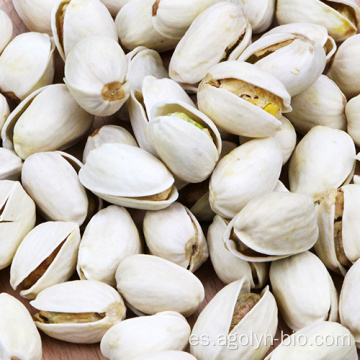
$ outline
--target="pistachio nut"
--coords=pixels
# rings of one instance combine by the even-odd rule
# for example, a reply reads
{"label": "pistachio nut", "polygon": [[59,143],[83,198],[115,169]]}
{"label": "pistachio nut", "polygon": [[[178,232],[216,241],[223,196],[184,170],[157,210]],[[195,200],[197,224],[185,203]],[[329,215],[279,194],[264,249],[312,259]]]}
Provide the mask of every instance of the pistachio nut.
{"label": "pistachio nut", "polygon": [[85,280],[95,280],[100,281],[112,286],[116,286],[115,274],[118,266],[122,260],[128,256],[140,253],[142,252],[142,245],[137,228],[128,211],[124,208],[113,205],[100,211],[91,218],[84,232],[79,250],[77,269],[80,279]]}
{"label": "pistachio nut", "polygon": [[336,42],[342,41],[356,34],[359,26],[360,14],[360,9],[356,0],[332,0],[328,1],[324,0],[304,0],[300,2],[296,0],[279,0],[277,4],[276,15],[278,21],[280,25],[292,23],[299,23],[308,22],[322,25],[327,28],[329,35],[333,37]]}
{"label": "pistachio nut", "polygon": [[[252,31],[251,26],[248,21],[241,6],[231,2],[220,2],[206,9],[196,18],[180,41],[176,47],[171,59],[169,67],[169,74],[172,79],[184,83],[193,84],[197,83],[203,79],[211,67],[222,61],[231,60],[236,60],[239,56],[251,42]],[[167,0],[162,0],[160,4]]]}
{"label": "pistachio nut", "polygon": [[0,10],[0,55],[4,49],[10,41],[13,35],[13,25],[11,20],[7,14],[2,10]]}
{"label": "pistachio nut", "polygon": [[21,172],[22,166],[22,161],[13,151],[0,147],[0,180],[19,180]]}
{"label": "pistachio nut", "polygon": [[101,1],[107,8],[113,17],[117,17],[116,16],[122,7],[127,3],[131,1],[132,0],[101,0]]}
{"label": "pistachio nut", "polygon": [[250,285],[250,289],[257,288],[263,288],[268,280],[268,265],[265,263],[251,263],[240,259],[232,254],[224,245],[223,237],[227,227],[228,221],[217,215],[214,218],[212,223],[209,227],[207,235],[210,256],[212,264],[216,273],[222,282],[226,284],[245,278]]}
{"label": "pistachio nut", "polygon": [[35,226],[36,218],[36,211],[34,202],[24,190],[20,183],[16,181],[2,180],[0,182],[0,269],[3,269],[10,265],[17,249],[23,239],[31,229]]}
{"label": "pistachio nut", "polygon": [[3,126],[6,121],[7,118],[10,113],[10,110],[6,99],[1,93],[0,95],[0,133],[1,131]]}
{"label": "pistachio nut", "polygon": [[336,322],[338,319],[338,295],[332,279],[325,266],[317,256],[308,251],[288,258],[272,262],[270,269],[270,280],[273,293],[276,299],[281,314],[286,324],[294,331],[299,330],[316,322],[323,321],[332,321]]}
{"label": "pistachio nut", "polygon": [[295,96],[307,88],[318,79],[324,70],[326,65],[326,55],[322,45],[302,35],[289,33],[275,33],[261,38],[249,46],[239,57],[239,61],[245,61],[255,65],[273,75],[281,81],[291,96]]}
{"label": "pistachio nut", "polygon": [[[260,294],[252,293],[248,282],[244,278],[228,285],[215,295],[200,314],[195,324],[190,337],[190,352],[199,360],[217,360],[224,359],[233,360],[237,359],[248,360],[262,360],[269,349],[271,343],[265,340],[269,336],[273,337],[276,333],[278,322],[278,311],[274,296],[270,293],[268,285]],[[260,340],[258,344],[253,343],[246,346],[241,344],[239,335],[251,339],[255,337]],[[211,346],[205,346],[200,340],[205,336]],[[221,337],[226,340],[225,344],[220,345]]]}
{"label": "pistachio nut", "polygon": [[198,278],[189,271],[178,265],[165,259],[151,255],[144,255],[140,254],[127,257],[120,264],[116,273],[117,288],[133,311],[138,314],[154,314],[161,311],[176,311],[187,317],[194,313],[202,302],[204,298],[204,287]]}
{"label": "pistachio nut", "polygon": [[347,122],[347,131],[354,141],[354,143],[358,146],[360,146],[360,120],[359,116],[360,116],[359,112],[360,104],[360,95],[358,95],[350,100],[347,104],[345,110]]}
{"label": "pistachio nut", "polygon": [[32,93],[42,87],[51,84],[53,81],[55,71],[54,56],[54,52],[55,46],[52,40],[47,34],[43,34],[30,32],[21,34],[15,37],[4,50],[0,57],[0,88],[3,94],[8,96],[17,102],[22,101]]}
{"label": "pistachio nut", "polygon": [[298,144],[290,161],[289,172],[290,191],[297,193],[302,193],[307,194],[313,197],[315,201],[319,200],[323,193],[334,188],[337,188],[349,182],[353,175],[355,167],[355,159],[356,155],[354,142],[346,132],[339,130],[323,126],[316,126],[309,131]]}
{"label": "pistachio nut", "polygon": [[25,159],[34,153],[68,148],[77,142],[86,134],[92,125],[93,121],[93,116],[84,111],[75,101],[64,84],[54,84],[42,88],[34,92],[19,104],[6,120],[1,134],[4,148],[13,149],[23,159]]}
{"label": "pistachio nut", "polygon": [[77,255],[80,242],[80,232],[78,224],[69,222],[46,222],[37,226],[26,235],[16,252],[11,266],[10,275],[10,284],[14,290],[20,289],[20,295],[28,299],[34,299],[38,293],[50,286],[69,280],[76,268]]}
{"label": "pistachio nut", "polygon": [[[189,325],[183,316],[176,312],[170,311],[164,311],[151,316],[144,316],[136,318],[128,319],[114,326],[106,332],[100,344],[102,355],[111,360],[116,360],[125,359],[130,360],[153,353],[163,351],[176,350],[181,351],[187,346],[191,329]],[[140,339],[141,345],[138,344]]]}
{"label": "pistachio nut", "polygon": [[104,4],[98,0],[56,0],[52,8],[51,21],[51,28],[58,51],[64,61],[67,56],[74,46],[83,38],[94,35],[101,35],[106,36],[116,41],[118,40],[115,24],[109,12]]}
{"label": "pistachio nut", "polygon": [[6,293],[0,293],[0,353],[1,359],[6,360],[19,359],[38,360],[42,360],[42,347],[40,334],[38,332],[30,314],[24,305],[14,297]]}
{"label": "pistachio nut", "polygon": [[313,247],[317,240],[319,231],[318,230],[315,207],[313,200],[310,196],[288,192],[279,192],[275,191],[252,200],[240,211],[228,225],[223,239],[228,250],[241,259],[253,262],[264,262],[277,260],[301,253]]}
{"label": "pistachio nut", "polygon": [[281,128],[281,123],[279,120],[283,113],[291,111],[290,100],[290,96],[281,82],[272,75],[258,67],[244,62],[236,61],[227,61],[216,65],[211,69],[199,85],[199,90],[197,96],[199,109],[204,113],[219,127],[233,134],[251,137],[264,137],[272,135]]}
{"label": "pistachio nut", "polygon": [[210,180],[209,191],[210,192],[209,199],[212,210],[217,214],[225,218],[232,218],[252,199],[274,190],[281,172],[283,158],[278,141],[271,137],[268,138],[252,140],[242,145],[231,152],[218,162],[212,175]]}
{"label": "pistachio nut", "polygon": [[138,357],[137,357],[133,360],[195,360],[197,359],[190,354],[185,352],[179,351],[170,350],[168,351],[164,351],[153,353],[148,354]]}
{"label": "pistachio nut", "polygon": [[139,209],[150,210],[159,210],[167,207],[177,199],[178,193],[174,185],[174,179],[172,175],[163,163],[149,153],[142,149],[130,145],[122,144],[104,144],[89,153],[86,163],[80,171],[79,176],[80,182],[88,189],[101,198],[113,204]]}
{"label": "pistachio nut", "polygon": [[346,124],[345,107],[347,103],[345,96],[334,82],[325,75],[321,75],[313,84],[299,94],[293,97],[291,103],[293,111],[287,114],[287,115],[299,133],[305,134],[312,128],[318,125],[327,126],[331,128],[342,130],[346,130]]}
{"label": "pistachio nut", "polygon": [[29,303],[40,312],[34,314],[34,320],[37,327],[49,336],[61,340],[74,343],[85,343],[87,344],[99,342],[107,330],[125,318],[126,312],[126,308],[122,299],[118,292],[110,286],[100,282],[88,280],[77,280],[54,285],[40,292],[35,299]]}

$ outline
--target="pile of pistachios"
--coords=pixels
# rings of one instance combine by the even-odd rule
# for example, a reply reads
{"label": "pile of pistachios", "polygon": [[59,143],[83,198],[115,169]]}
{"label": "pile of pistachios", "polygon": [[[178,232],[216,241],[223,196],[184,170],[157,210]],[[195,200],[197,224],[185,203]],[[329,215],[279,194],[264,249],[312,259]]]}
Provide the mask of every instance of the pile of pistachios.
{"label": "pile of pistachios", "polygon": [[[0,360],[39,360],[43,358],[40,331],[62,341],[83,344],[100,343],[101,354],[111,360],[358,360],[360,344],[360,176],[354,176],[360,143],[360,34],[360,1],[352,0],[135,0],[13,0],[13,6],[29,31],[13,37],[13,24],[8,15],[0,9],[0,270],[10,266],[10,284],[34,309],[32,316],[21,302],[7,293],[0,293]],[[217,277],[213,279],[226,285],[200,311],[206,292],[195,272],[210,258]],[[274,349],[273,344],[281,317],[292,334]],[[186,319],[195,313],[198,317],[192,329]]]}

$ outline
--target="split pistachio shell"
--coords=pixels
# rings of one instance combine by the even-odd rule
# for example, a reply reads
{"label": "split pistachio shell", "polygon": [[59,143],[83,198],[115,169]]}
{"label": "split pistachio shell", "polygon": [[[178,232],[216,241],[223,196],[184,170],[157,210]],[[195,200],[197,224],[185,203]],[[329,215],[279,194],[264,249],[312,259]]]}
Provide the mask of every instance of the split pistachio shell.
{"label": "split pistachio shell", "polygon": [[113,125],[105,125],[96,130],[89,136],[84,149],[83,158],[84,164],[88,155],[91,151],[98,148],[102,145],[106,143],[116,143],[132,145],[137,147],[137,144],[134,138],[126,129],[119,126]]}
{"label": "split pistachio shell", "polygon": [[136,226],[127,210],[124,208],[112,205],[94,215],[88,224],[83,235],[79,251],[77,269],[80,279],[85,280],[95,280],[100,281],[112,286],[116,286],[115,274],[118,266],[122,260],[128,256],[142,252],[142,244]]}
{"label": "split pistachio shell", "polygon": [[2,92],[18,102],[25,99],[29,95],[36,90],[52,83],[54,76],[55,69],[54,60],[54,52],[55,46],[50,38],[47,34],[33,33],[22,33],[12,40],[0,56],[0,88]]}
{"label": "split pistachio shell", "polygon": [[301,194],[296,194],[289,192],[272,192],[261,197],[251,200],[229,224],[224,235],[224,241],[227,248],[235,255],[241,259],[254,262],[263,262],[277,260],[306,251],[313,247],[318,237],[318,230],[315,207],[313,200],[310,196]]}
{"label": "split pistachio shell", "polygon": [[[262,360],[269,349],[271,343],[265,340],[268,336],[273,337],[276,333],[278,322],[278,311],[274,296],[270,292],[267,286],[260,295],[251,292],[249,283],[244,278],[228,285],[215,295],[200,314],[194,326],[190,339],[190,352],[199,360],[217,360],[224,359],[233,360],[237,359],[248,360]],[[239,339],[238,336],[243,336],[248,339],[255,338],[260,339],[258,344],[253,343],[247,346],[243,346],[236,341],[236,347],[232,347],[230,342],[220,346],[219,341],[222,337],[225,339]],[[212,346],[204,346],[201,340],[205,337]]]}
{"label": "split pistachio shell", "polygon": [[145,216],[143,224],[143,230],[147,246],[152,254],[164,258],[177,264],[193,272],[194,272],[208,259],[208,249],[205,237],[199,223],[195,217],[186,207],[179,203],[175,202],[166,209],[159,211],[148,211]]}
{"label": "split pistachio shell", "polygon": [[207,237],[211,261],[214,267],[216,273],[222,282],[228,284],[236,280],[240,280],[244,277],[250,285],[251,288],[263,288],[268,280],[268,266],[264,263],[251,263],[240,259],[233,255],[224,245],[223,238],[228,222],[224,219],[217,215],[216,215],[208,230]]}
{"label": "split pistachio shell", "polygon": [[343,186],[339,189],[333,189],[325,193],[321,198],[317,207],[319,231],[319,239],[315,246],[315,250],[320,258],[328,268],[334,271],[345,275],[348,268],[360,258],[360,247],[358,243],[358,239],[360,232],[360,227],[355,215],[360,211],[360,185],[351,184]]}
{"label": "split pistachio shell", "polygon": [[291,103],[293,110],[289,113],[287,115],[299,133],[305,134],[312,128],[318,125],[327,126],[331,128],[342,130],[346,130],[346,124],[345,107],[347,102],[345,97],[335,82],[334,82],[325,75],[321,75],[315,82],[302,92],[292,98]]}
{"label": "split pistachio shell", "polygon": [[355,61],[360,55],[360,35],[355,35],[342,43],[337,52],[327,74],[340,88],[347,98],[351,98],[360,94],[360,71],[356,65]]}
{"label": "split pistachio shell", "polygon": [[357,146],[360,146],[360,111],[359,113],[360,105],[360,95],[358,95],[350,100],[347,104],[345,110],[347,121],[347,131],[348,133],[352,138]]}
{"label": "split pistachio shell", "polygon": [[[101,342],[101,351],[104,356],[111,360],[118,360],[125,359],[130,360],[150,354],[161,351],[176,350],[182,350],[187,346],[190,333],[190,327],[184,317],[178,313],[170,311],[160,312],[154,315],[128,319],[112,327],[104,336]],[[166,358],[168,360],[172,358]]]}
{"label": "split pistachio shell", "polygon": [[359,6],[355,0],[333,0],[329,1],[315,0],[304,0],[300,2],[296,0],[279,0],[277,4],[276,16],[280,25],[292,23],[297,23],[308,22],[322,25],[327,28],[329,35],[333,37],[335,41],[342,41],[356,34],[360,16],[360,10]]}
{"label": "split pistachio shell", "polygon": [[313,197],[315,201],[319,200],[323,193],[333,188],[337,188],[350,181],[354,171],[355,165],[355,146],[353,141],[349,135],[343,131],[323,126],[316,126],[309,131],[299,143],[294,152],[290,162],[289,171],[290,191],[294,192],[307,194]]}
{"label": "split pistachio shell", "polygon": [[101,0],[101,1],[107,8],[113,17],[117,17],[116,16],[122,7],[126,4],[132,0]]}
{"label": "split pistachio shell", "polygon": [[22,166],[22,160],[13,152],[7,149],[3,148],[0,147],[0,180],[19,180],[21,172]]}
{"label": "split pistachio shell", "polygon": [[326,55],[323,47],[318,43],[298,34],[284,33],[275,33],[261,38],[252,44],[240,55],[239,60],[249,62],[270,73],[281,81],[291,96],[295,96],[307,88],[317,80],[324,70],[326,65]]}
{"label": "split pistachio shell", "polygon": [[81,107],[91,114],[99,116],[109,116],[118,111],[128,98],[130,89],[125,77],[127,72],[127,62],[125,54],[118,42],[106,36],[91,36],[83,39],[76,44],[67,57],[65,65],[65,82],[70,92]]}
{"label": "split pistachio shell", "polygon": [[315,360],[323,360],[327,359],[336,360],[357,360],[358,358],[355,344],[355,340],[348,329],[337,323],[333,322],[326,322],[322,321],[313,324],[296,332],[286,339],[270,354],[264,360],[306,360],[310,359]]}
{"label": "split pistachio shell", "polygon": [[6,99],[1,93],[0,96],[0,132],[7,118],[10,113],[10,110]]}
{"label": "split pistachio shell", "polygon": [[217,165],[211,177],[209,189],[210,193],[210,203],[211,207],[215,213],[226,218],[233,218],[250,200],[274,190],[280,175],[283,159],[280,146],[277,140],[273,138],[253,140],[237,148],[224,157]]}
{"label": "split pistachio shell", "polygon": [[133,146],[122,144],[105,144],[89,153],[86,163],[79,173],[79,179],[84,186],[101,198],[113,204],[139,209],[150,210],[159,210],[167,207],[178,198],[178,193],[174,185],[174,178],[165,165],[149,153],[144,150]]}
{"label": "split pistachio shell", "polygon": [[174,351],[170,350],[168,351],[163,351],[149,354],[138,357],[137,357],[133,360],[195,360],[197,359],[190,354],[185,352],[179,351]]}
{"label": "split pistachio shell", "polygon": [[87,196],[86,191],[79,181],[77,173],[70,160],[59,153],[55,152],[44,152],[31,155],[23,164],[22,175],[21,179],[23,186],[36,203],[41,214],[48,220],[77,222],[80,226],[84,222],[88,214],[89,201]]}
{"label": "split pistachio shell", "polygon": [[227,61],[216,65],[210,70],[200,84],[197,96],[199,109],[204,113],[219,127],[233,134],[254,137],[261,137],[272,136],[281,126],[280,118],[282,114],[291,111],[290,100],[290,96],[281,82],[272,75],[256,66],[248,63],[237,61]]}
{"label": "split pistachio shell", "polygon": [[2,10],[0,10],[0,55],[4,49],[10,41],[13,35],[13,25],[11,20],[7,14]]}
{"label": "split pistachio shell", "polygon": [[68,342],[89,344],[99,342],[107,330],[125,318],[126,310],[124,303],[118,292],[109,285],[95,281],[85,280],[79,280],[77,281],[71,281],[55,285],[48,288],[39,293],[35,299],[30,304],[39,311],[34,316],[35,323],[38,328],[51,337]]}
{"label": "split pistachio shell", "polygon": [[[210,7],[202,12],[194,21],[176,47],[171,59],[169,67],[169,74],[172,79],[184,83],[193,84],[197,83],[203,79],[211,67],[222,61],[231,60],[236,60],[239,56],[250,43],[252,34],[251,27],[245,16],[241,6],[230,2],[221,2]],[[160,6],[164,0],[161,0]]]}
{"label": "split pistachio shell", "polygon": [[42,360],[42,349],[41,338],[29,312],[21,302],[14,297],[2,292],[0,295],[0,355],[3,360],[19,359],[36,360]]}
{"label": "split pistachio shell", "polygon": [[134,255],[124,259],[120,264],[116,273],[117,288],[131,308],[137,313],[150,314],[154,314],[161,311],[177,311],[185,316],[189,316],[195,312],[204,299],[204,287],[198,278],[189,271],[180,266],[162,258],[151,255]]}
{"label": "split pistachio shell", "polygon": [[19,245],[28,232],[35,226],[36,216],[36,211],[34,202],[24,190],[18,181],[2,180],[0,182],[0,265],[0,269],[7,267],[11,262]]}
{"label": "split pistachio shell", "polygon": [[270,279],[273,293],[277,301],[279,309],[286,324],[294,331],[299,330],[316,322],[321,321],[338,321],[338,295],[332,279],[325,266],[317,256],[309,252],[305,252],[286,259],[279,260],[272,263],[270,269]]}
{"label": "split pistachio shell", "polygon": [[64,61],[66,57],[76,44],[82,39],[89,36],[98,35],[106,36],[116,41],[118,40],[115,24],[107,8],[98,0],[56,0],[53,7],[51,17],[51,28],[58,51]]}
{"label": "split pistachio shell", "polygon": [[1,133],[4,148],[13,149],[22,159],[26,159],[30,155],[38,152],[55,150],[67,148],[78,142],[80,138],[86,134],[92,125],[94,117],[87,113],[77,104],[64,84],[54,84],[37,90],[20,103],[7,119]]}

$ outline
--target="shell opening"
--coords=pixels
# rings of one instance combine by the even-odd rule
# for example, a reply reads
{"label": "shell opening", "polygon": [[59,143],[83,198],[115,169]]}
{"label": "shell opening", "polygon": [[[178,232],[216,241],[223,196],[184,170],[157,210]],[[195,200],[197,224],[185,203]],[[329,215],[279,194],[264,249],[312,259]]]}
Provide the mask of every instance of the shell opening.
{"label": "shell opening", "polygon": [[259,253],[253,250],[244,244],[235,233],[234,229],[233,228],[230,235],[230,239],[235,243],[237,249],[240,253],[250,257],[262,257],[266,256],[266,255]]}
{"label": "shell opening", "polygon": [[122,88],[123,84],[119,81],[115,81],[107,84],[103,86],[101,93],[102,98],[106,101],[112,102],[114,101],[118,101],[124,99],[126,96],[126,91]]}
{"label": "shell opening", "polygon": [[64,53],[64,25],[65,15],[68,7],[70,3],[70,0],[61,3],[58,8],[56,14],[56,27],[58,35],[59,42],[62,50]]}
{"label": "shell opening", "polygon": [[249,264],[251,271],[254,284],[255,288],[260,287],[260,281],[257,270],[254,264],[254,263],[249,262]]}
{"label": "shell opening", "polygon": [[[357,27],[358,23],[355,11],[351,6],[341,3],[323,0],[320,0],[321,2],[330,7],[341,14],[346,19]],[[349,30],[349,32],[354,32],[354,30]]]}
{"label": "shell opening", "polygon": [[244,30],[239,37],[230,44],[225,50],[220,61],[220,62],[227,61],[234,50],[240,45],[244,38],[246,33],[246,30]]}
{"label": "shell opening", "polygon": [[4,212],[6,207],[9,200],[9,197],[7,197],[5,201],[1,207],[0,210],[0,224],[3,223],[11,223],[14,221],[8,220],[1,219],[2,216]]}
{"label": "shell opening", "polygon": [[152,15],[153,17],[157,15],[157,13],[160,3],[161,0],[156,0],[153,5],[152,8]]}
{"label": "shell opening", "polygon": [[334,49],[334,45],[331,39],[329,37],[324,45],[324,50],[326,55],[327,55]]}
{"label": "shell opening", "polygon": [[171,193],[172,189],[172,187],[171,187],[160,193],[148,196],[140,197],[131,197],[129,198],[137,200],[154,201],[164,201],[168,199]]}
{"label": "shell opening", "polygon": [[202,249],[199,245],[199,232],[197,227],[194,221],[188,213],[191,222],[194,229],[194,236],[186,243],[185,247],[185,251],[186,259],[188,260],[189,264],[186,270],[190,270],[193,266],[196,261],[197,258],[201,258],[202,253]]}

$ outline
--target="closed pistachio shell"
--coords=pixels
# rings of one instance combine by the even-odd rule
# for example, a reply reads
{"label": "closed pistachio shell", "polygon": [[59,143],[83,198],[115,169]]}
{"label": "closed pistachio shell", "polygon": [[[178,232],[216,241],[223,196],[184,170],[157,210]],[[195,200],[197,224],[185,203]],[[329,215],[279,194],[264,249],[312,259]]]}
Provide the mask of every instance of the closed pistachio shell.
{"label": "closed pistachio shell", "polygon": [[10,113],[10,110],[6,99],[1,93],[0,96],[0,132],[7,118]]}
{"label": "closed pistachio shell", "polygon": [[0,148],[0,180],[19,180],[21,172],[22,166],[22,160],[12,151],[4,148]]}
{"label": "closed pistachio shell", "polygon": [[163,351],[149,354],[138,357],[137,357],[133,360],[196,360],[196,358],[191,355],[191,354],[179,351],[174,351],[171,350],[167,351]]}
{"label": "closed pistachio shell", "polygon": [[360,104],[360,95],[358,95],[350,100],[347,104],[345,110],[347,121],[347,131],[348,133],[352,138],[357,146],[360,146],[360,116],[359,112]]}
{"label": "closed pistachio shell", "polygon": [[117,17],[116,16],[122,7],[126,4],[132,0],[101,0],[101,1],[107,8],[113,17]]}
{"label": "closed pistachio shell", "polygon": [[4,49],[10,41],[13,35],[13,25],[11,20],[7,14],[2,10],[0,10],[0,55]]}

